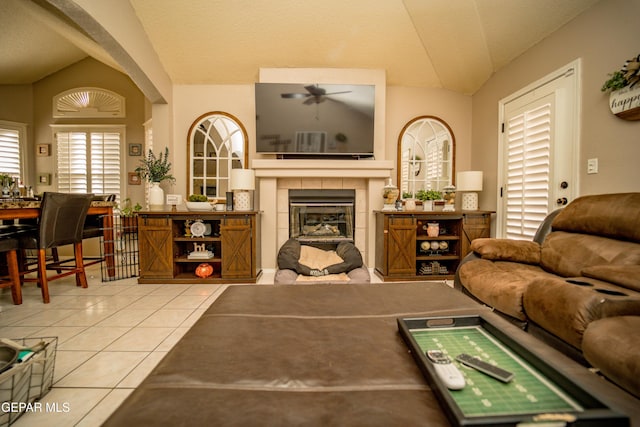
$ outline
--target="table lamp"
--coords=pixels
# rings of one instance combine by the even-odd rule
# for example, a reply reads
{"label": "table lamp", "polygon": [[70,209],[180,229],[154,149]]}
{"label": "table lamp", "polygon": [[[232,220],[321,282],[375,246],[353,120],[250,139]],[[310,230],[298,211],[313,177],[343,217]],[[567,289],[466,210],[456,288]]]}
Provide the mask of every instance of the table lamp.
{"label": "table lamp", "polygon": [[250,191],[255,190],[255,175],[253,169],[232,169],[230,176],[230,188],[234,193],[234,210],[241,211],[248,211],[252,210],[252,199]]}
{"label": "table lamp", "polygon": [[478,210],[478,191],[482,191],[483,187],[483,171],[465,171],[457,173],[456,184],[457,190],[462,193],[462,210]]}

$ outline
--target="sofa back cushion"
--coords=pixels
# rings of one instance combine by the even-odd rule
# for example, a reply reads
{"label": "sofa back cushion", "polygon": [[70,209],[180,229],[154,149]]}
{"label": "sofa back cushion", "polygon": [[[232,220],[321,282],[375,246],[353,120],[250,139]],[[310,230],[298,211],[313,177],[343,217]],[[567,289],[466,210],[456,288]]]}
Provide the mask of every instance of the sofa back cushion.
{"label": "sofa back cushion", "polygon": [[546,270],[565,277],[582,275],[583,270],[590,267],[604,265],[632,266],[640,264],[640,244],[600,236],[561,231],[554,231],[547,236],[542,246],[541,257],[541,266]]}
{"label": "sofa back cushion", "polygon": [[564,208],[554,219],[552,225],[552,231],[564,231],[612,238],[640,243],[640,193],[621,193],[617,194],[608,194],[584,196],[576,199]]}

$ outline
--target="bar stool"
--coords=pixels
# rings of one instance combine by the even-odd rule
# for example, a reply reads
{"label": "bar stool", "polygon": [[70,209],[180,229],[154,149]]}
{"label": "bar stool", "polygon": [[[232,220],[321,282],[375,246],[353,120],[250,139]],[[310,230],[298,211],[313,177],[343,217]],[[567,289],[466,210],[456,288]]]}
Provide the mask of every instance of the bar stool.
{"label": "bar stool", "polygon": [[[19,234],[20,248],[25,249],[37,249],[37,268],[21,272],[21,276],[30,272],[37,271],[37,278],[22,278],[26,282],[37,282],[41,290],[44,304],[50,302],[48,282],[71,275],[75,275],[77,285],[84,288],[88,287],[84,267],[82,251],[82,238],[85,220],[93,195],[89,194],[74,194],[50,192],[44,192],[37,232]],[[46,255],[46,249],[55,248],[70,244],[74,247],[74,257],[66,260],[47,262]],[[47,270],[61,270],[52,276],[47,276]]]}
{"label": "bar stool", "polygon": [[0,277],[0,288],[11,288],[13,303],[16,305],[22,304],[22,299],[21,284],[18,263],[17,251],[19,247],[19,241],[14,237],[15,233],[3,232],[0,236],[0,252],[5,252],[8,275]]}

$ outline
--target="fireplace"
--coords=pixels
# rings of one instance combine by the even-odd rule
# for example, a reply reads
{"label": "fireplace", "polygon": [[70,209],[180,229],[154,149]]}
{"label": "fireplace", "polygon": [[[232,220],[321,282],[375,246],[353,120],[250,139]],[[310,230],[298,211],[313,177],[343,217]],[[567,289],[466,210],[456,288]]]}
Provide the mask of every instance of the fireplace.
{"label": "fireplace", "polygon": [[330,246],[345,241],[354,243],[355,217],[355,190],[349,189],[307,189],[301,190],[289,189],[289,237],[297,239],[301,242],[314,245]]}

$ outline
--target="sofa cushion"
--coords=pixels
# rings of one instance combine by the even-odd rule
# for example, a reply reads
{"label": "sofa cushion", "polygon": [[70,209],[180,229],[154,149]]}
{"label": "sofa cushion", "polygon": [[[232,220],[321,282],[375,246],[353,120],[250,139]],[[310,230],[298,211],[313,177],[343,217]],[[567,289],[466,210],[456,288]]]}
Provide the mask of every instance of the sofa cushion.
{"label": "sofa cushion", "polygon": [[623,287],[637,291],[640,291],[640,265],[617,265],[605,264],[584,268],[581,272],[584,276],[606,281],[610,282]]}
{"label": "sofa cushion", "polygon": [[505,239],[485,238],[479,238],[472,241],[470,249],[479,255],[484,259],[496,261],[504,261],[519,262],[536,265],[540,263],[540,244],[530,241]]}
{"label": "sofa cushion", "polygon": [[629,338],[636,336],[640,328],[640,316],[619,316],[593,321],[586,329],[583,340],[583,350],[586,360],[604,375],[631,393],[640,398],[640,350],[640,340]]}
{"label": "sofa cushion", "polygon": [[502,313],[523,321],[527,319],[523,309],[523,292],[534,278],[551,276],[539,267],[527,264],[513,262],[499,261],[495,262],[483,259],[479,259],[462,264],[458,271],[461,284],[476,298],[489,306],[494,308]]}
{"label": "sofa cushion", "polygon": [[584,269],[589,267],[606,264],[627,265],[640,265],[640,245],[631,242],[616,240],[600,236],[560,231],[554,231],[548,235],[544,241],[541,252],[541,266],[546,270],[565,277],[579,276]]}
{"label": "sofa cushion", "polygon": [[610,194],[583,196],[576,199],[564,208],[555,218],[552,224],[552,229],[600,236],[640,243],[640,193],[625,193],[623,194]]}
{"label": "sofa cushion", "polygon": [[607,282],[580,277],[567,279],[552,277],[534,279],[525,290],[523,302],[524,311],[529,319],[547,331],[576,348],[581,350],[583,334],[590,323],[598,319],[616,316],[640,314],[640,293],[612,285]]}

